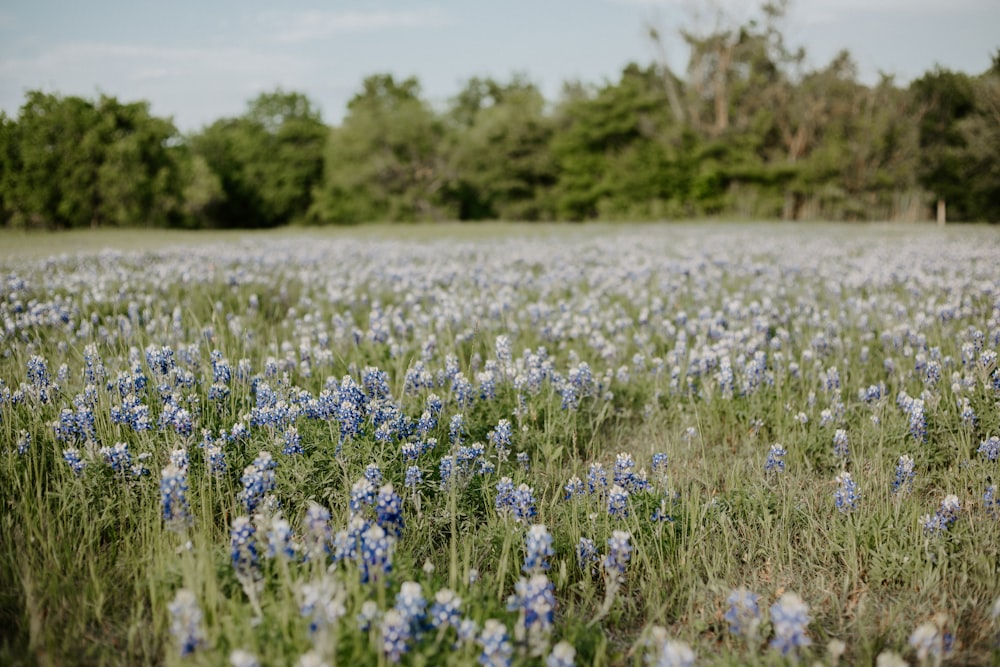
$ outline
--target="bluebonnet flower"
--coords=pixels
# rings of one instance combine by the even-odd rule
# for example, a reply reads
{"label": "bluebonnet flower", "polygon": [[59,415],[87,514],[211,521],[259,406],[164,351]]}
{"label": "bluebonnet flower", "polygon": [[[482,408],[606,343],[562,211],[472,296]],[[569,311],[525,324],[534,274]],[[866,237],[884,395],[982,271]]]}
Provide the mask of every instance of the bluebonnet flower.
{"label": "bluebonnet flower", "polygon": [[959,401],[958,406],[960,410],[960,416],[964,424],[972,428],[976,426],[978,419],[974,409],[973,409],[969,400],[970,399],[964,398]]}
{"label": "bluebonnet flower", "polygon": [[68,448],[63,450],[63,458],[70,467],[73,473],[77,476],[81,476],[87,464],[81,458],[79,450],[75,448]]}
{"label": "bluebonnet flower", "polygon": [[487,619],[477,640],[482,650],[477,662],[486,667],[508,667],[511,663],[513,648],[508,638],[506,627],[499,621],[495,619]]}
{"label": "bluebonnet flower", "polygon": [[623,519],[628,516],[628,501],[629,493],[619,485],[615,484],[611,489],[609,493],[607,502],[609,515],[614,518]]}
{"label": "bluebonnet flower", "polygon": [[449,426],[449,437],[452,444],[456,446],[461,445],[463,441],[463,436],[465,431],[464,416],[462,413],[456,413],[451,418]]}
{"label": "bluebonnet flower", "polygon": [[997,461],[1000,456],[1000,437],[996,436],[992,436],[987,439],[982,441],[977,451],[980,454],[989,461]]}
{"label": "bluebonnet flower", "polygon": [[368,632],[375,621],[379,620],[380,612],[377,603],[373,600],[366,600],[362,605],[356,617],[358,628],[361,632]]}
{"label": "bluebonnet flower", "polygon": [[584,495],[585,491],[585,487],[583,481],[578,476],[573,475],[564,487],[565,494],[563,499],[568,500],[576,496]]}
{"label": "bluebonnet flower", "polygon": [[303,526],[303,536],[306,552],[310,558],[324,558],[330,552],[331,530],[329,525],[330,513],[328,509],[310,500],[306,510]]}
{"label": "bluebonnet flower", "polygon": [[38,355],[32,355],[27,362],[27,382],[35,389],[47,389],[52,381],[49,373],[47,359]]}
{"label": "bluebonnet flower", "polygon": [[606,491],[608,482],[607,477],[607,473],[600,462],[595,462],[590,465],[588,472],[588,489],[589,493],[603,493]]}
{"label": "bluebonnet flower", "polygon": [[176,642],[181,656],[191,655],[199,646],[203,644],[205,639],[202,627],[202,613],[199,607],[194,593],[186,589],[180,589],[168,607],[171,617],[170,631]]}
{"label": "bluebonnet flower", "polygon": [[856,484],[852,479],[850,473],[846,472],[842,472],[836,479],[838,486],[834,494],[835,503],[838,510],[842,513],[848,513],[856,509],[860,498],[860,492],[857,488]]}
{"label": "bluebonnet flower", "polygon": [[309,634],[314,636],[336,625],[346,612],[344,602],[346,594],[341,584],[331,576],[325,575],[315,582],[302,584],[299,591],[301,601],[299,609],[301,616],[309,620]]}
{"label": "bluebonnet flower", "polygon": [[376,522],[390,535],[399,538],[404,527],[404,520],[402,514],[402,499],[394,490],[392,484],[386,484],[379,489],[376,501]]}
{"label": "bluebonnet flower", "polygon": [[784,459],[787,452],[780,444],[773,444],[770,448],[765,464],[765,474],[770,475],[776,475],[785,471],[786,465]]}
{"label": "bluebonnet flower", "polygon": [[106,370],[102,360],[99,355],[96,344],[90,343],[84,347],[84,364],[85,362],[84,376],[86,384],[91,385],[95,385],[101,382],[106,376]]}
{"label": "bluebonnet flower", "polygon": [[435,596],[435,601],[430,610],[430,622],[431,626],[437,629],[449,627],[458,628],[461,621],[461,611],[460,611],[462,600],[455,592],[446,588],[438,590]]}
{"label": "bluebonnet flower", "polygon": [[895,493],[901,491],[905,493],[912,489],[912,484],[915,477],[914,460],[908,455],[903,454],[899,457],[896,468],[895,478],[892,485],[892,492]]}
{"label": "bluebonnet flower", "polygon": [[350,494],[349,507],[353,515],[362,511],[367,506],[374,505],[377,493],[376,486],[367,478],[360,478],[352,487]]}
{"label": "bluebonnet flower", "polygon": [[417,422],[416,432],[420,438],[425,438],[429,432],[437,427],[437,418],[430,411],[425,410],[421,415]]}
{"label": "bluebonnet flower", "polygon": [[849,455],[848,437],[845,429],[837,429],[833,437],[834,455],[839,458],[848,459]]}
{"label": "bluebonnet flower", "polygon": [[593,540],[585,537],[581,537],[576,548],[576,552],[578,565],[581,570],[592,573],[595,566],[599,559],[597,548]]}
{"label": "bluebonnet flower", "polygon": [[31,434],[25,430],[20,430],[18,440],[16,446],[17,455],[24,455],[28,452],[31,442]]}
{"label": "bluebonnet flower", "polygon": [[412,638],[410,625],[400,612],[395,609],[389,609],[383,616],[381,624],[382,651],[390,663],[398,663],[402,657],[409,649],[409,643]]}
{"label": "bluebonnet flower", "polygon": [[[523,629],[533,653],[539,653],[553,628],[556,603],[553,585],[544,573],[536,573],[527,578],[521,578],[515,585],[515,593],[508,598],[507,610],[519,612],[518,631]],[[516,637],[521,634],[517,631]]]}
{"label": "bluebonnet flower", "polygon": [[443,402],[437,395],[432,393],[427,398],[425,402],[425,409],[429,412],[431,416],[436,417],[440,414],[443,408]]}
{"label": "bluebonnet flower", "polygon": [[161,472],[160,492],[163,519],[169,529],[180,530],[189,525],[192,519],[187,493],[188,487],[186,470],[170,463]]}
{"label": "bluebonnet flower", "polygon": [[652,455],[652,470],[653,474],[662,479],[666,477],[668,462],[668,455],[665,453],[659,452]]}
{"label": "bluebonnet flower", "polygon": [[337,412],[337,420],[339,424],[339,440],[338,445],[335,451],[335,456],[339,456],[345,441],[355,436],[360,432],[363,418],[363,414],[360,408],[353,401],[345,400],[341,402]]}
{"label": "bluebonnet flower", "polygon": [[422,482],[422,472],[418,466],[408,466],[405,472],[405,476],[404,485],[415,492]]}
{"label": "bluebonnet flower", "polygon": [[915,649],[918,661],[924,665],[930,657],[934,664],[939,664],[946,655],[947,651],[946,633],[943,633],[935,622],[925,622],[917,627],[910,636],[909,645]]}
{"label": "bluebonnet flower", "polygon": [[572,412],[576,411],[579,406],[579,399],[576,386],[569,383],[563,383],[560,393],[562,401],[561,404],[561,409]]}
{"label": "bluebonnet flower", "polygon": [[368,583],[372,578],[380,579],[391,571],[394,542],[391,537],[386,534],[385,530],[376,524],[371,524],[361,535],[360,547],[358,557],[358,562],[361,572],[361,583]]}
{"label": "bluebonnet flower", "polygon": [[496,484],[497,494],[495,501],[495,508],[499,514],[512,516],[519,522],[524,523],[533,518],[537,514],[533,490],[526,484],[522,483],[515,490],[512,480],[508,477],[504,477]]}
{"label": "bluebonnet flower", "polygon": [[516,456],[517,462],[521,467],[523,471],[528,472],[530,469],[530,463],[529,456],[527,452],[518,452]]}
{"label": "bluebonnet flower", "polygon": [[447,455],[441,458],[439,462],[439,466],[440,486],[441,490],[447,490],[451,487],[451,483],[454,471],[454,457]]}
{"label": "bluebonnet flower", "polygon": [[419,583],[413,581],[403,582],[396,597],[395,608],[409,624],[413,636],[417,637],[425,627],[426,621],[426,601]]}
{"label": "bluebonnet flower", "polygon": [[805,633],[810,619],[808,606],[795,592],[786,592],[770,608],[771,621],[774,629],[774,636],[770,643],[771,647],[779,651],[783,657],[795,653],[796,649],[810,645],[811,641]]}
{"label": "bluebonnet flower", "polygon": [[364,477],[375,487],[381,486],[383,482],[383,476],[378,464],[371,463],[366,466],[364,473]]}
{"label": "bluebonnet flower", "polygon": [[630,560],[633,548],[630,543],[631,536],[630,532],[617,530],[612,532],[612,537],[607,539],[608,550],[603,561],[603,567],[608,576],[617,581],[620,581],[624,574],[626,566]]}
{"label": "bluebonnet flower", "polygon": [[275,517],[270,520],[268,529],[265,536],[267,541],[267,550],[264,555],[268,558],[275,558],[279,557],[287,559],[294,559],[296,548],[292,540],[293,538],[291,527],[287,520],[277,517]]}
{"label": "bluebonnet flower", "polygon": [[552,546],[553,538],[544,524],[535,524],[527,530],[525,545],[525,558],[522,570],[525,574],[547,571],[549,567],[548,558],[555,554]]}
{"label": "bluebonnet flower", "polygon": [[960,502],[957,496],[953,495],[947,495],[941,502],[939,508],[934,515],[924,515],[921,519],[924,532],[932,536],[948,530],[957,519],[958,515],[961,510]]}
{"label": "bluebonnet flower", "polygon": [[127,443],[119,442],[109,448],[108,446],[102,447],[99,451],[106,463],[115,473],[124,474],[130,471],[132,463],[132,458]]}
{"label": "bluebonnet flower", "polygon": [[256,544],[256,528],[247,516],[239,516],[234,519],[230,534],[231,540],[231,557],[232,563],[238,577],[242,579],[255,580],[260,577],[257,545]]}
{"label": "bluebonnet flower", "polygon": [[296,455],[304,452],[301,442],[301,438],[295,426],[289,426],[285,431],[283,435],[283,444],[282,453],[286,455]]}
{"label": "bluebonnet flower", "polygon": [[365,367],[362,372],[362,383],[365,392],[370,399],[382,399],[388,397],[390,393],[388,382],[388,374],[384,371],[378,369],[374,367]]}
{"label": "bluebonnet flower", "polygon": [[654,626],[650,643],[654,651],[646,656],[646,663],[657,667],[692,667],[695,659],[695,654],[687,643],[682,641],[668,638],[666,630],[659,626]]}
{"label": "bluebonnet flower", "polygon": [[757,630],[761,621],[758,595],[743,587],[741,587],[732,591],[727,600],[729,607],[723,618],[729,623],[729,629],[732,634],[752,639],[756,637]]}
{"label": "bluebonnet flower", "polygon": [[224,452],[218,445],[212,444],[208,444],[203,451],[205,460],[206,470],[208,474],[216,477],[221,477],[226,473],[227,467]]}
{"label": "bluebonnet flower", "polygon": [[897,403],[907,415],[909,420],[909,430],[914,439],[921,442],[925,441],[927,437],[927,427],[924,409],[924,400],[910,397],[906,393],[901,391],[897,398]]}
{"label": "bluebonnet flower", "polygon": [[475,396],[472,384],[466,378],[461,372],[452,380],[452,392],[455,398],[457,405],[462,408],[468,408],[473,402]]}
{"label": "bluebonnet flower", "polygon": [[1000,497],[998,497],[995,486],[989,485],[984,493],[983,500],[983,507],[993,518],[1000,519]]}
{"label": "bluebonnet flower", "polygon": [[552,649],[545,661],[545,667],[575,667],[575,662],[576,650],[568,641],[559,641]]}
{"label": "bluebonnet flower", "polygon": [[421,455],[421,447],[420,443],[410,442],[404,442],[401,446],[400,450],[402,456],[405,461],[414,461]]}
{"label": "bluebonnet flower", "polygon": [[253,514],[265,495],[274,488],[274,469],[277,465],[268,451],[261,451],[256,459],[245,468],[241,480],[242,490],[239,495],[248,514]]}
{"label": "bluebonnet flower", "polygon": [[169,462],[176,466],[186,471],[189,466],[189,455],[186,449],[182,447],[172,449],[169,455]]}
{"label": "bluebonnet flower", "polygon": [[512,438],[512,429],[510,421],[506,419],[500,419],[496,427],[488,433],[488,440],[494,447],[498,455],[498,460],[505,460],[510,449]]}

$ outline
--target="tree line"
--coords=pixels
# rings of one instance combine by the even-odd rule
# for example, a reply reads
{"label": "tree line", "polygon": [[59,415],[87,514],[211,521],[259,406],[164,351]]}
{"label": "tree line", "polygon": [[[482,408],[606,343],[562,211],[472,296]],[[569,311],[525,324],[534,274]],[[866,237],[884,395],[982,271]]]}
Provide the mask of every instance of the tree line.
{"label": "tree line", "polygon": [[[804,50],[787,47],[780,29],[781,6],[765,5],[763,19],[701,33],[681,32],[691,52],[686,72],[673,72],[665,58],[625,67],[617,80],[595,85],[568,81],[557,100],[547,100],[528,77],[471,78],[443,109],[424,99],[418,79],[379,74],[366,78],[337,126],[325,125],[315,104],[301,93],[278,90],[254,98],[243,115],[217,121],[189,135],[180,134],[170,119],[153,116],[146,101],[124,103],[106,95],[94,100],[30,91],[15,119],[0,113],[0,221],[16,228],[157,227],[212,228],[424,220],[634,220],[715,216],[764,219],[919,220],[945,212],[949,220],[1000,221],[1000,50],[986,73],[968,74],[937,67],[903,87],[886,74],[872,86],[859,81],[855,64],[845,51],[821,67],[807,67]],[[654,44],[662,44],[659,33],[649,30]]]}

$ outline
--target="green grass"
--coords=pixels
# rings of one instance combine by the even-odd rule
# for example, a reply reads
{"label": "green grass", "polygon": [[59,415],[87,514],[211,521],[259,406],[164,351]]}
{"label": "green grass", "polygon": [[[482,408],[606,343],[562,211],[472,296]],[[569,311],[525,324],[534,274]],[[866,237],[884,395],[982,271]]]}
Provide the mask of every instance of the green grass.
{"label": "green grass", "polygon": [[[462,598],[462,614],[479,626],[498,618],[510,632],[516,664],[540,664],[558,640],[573,644],[579,665],[641,664],[658,650],[660,633],[691,645],[701,665],[784,664],[768,643],[775,631],[766,608],[790,591],[809,604],[811,645],[796,652],[803,662],[829,662],[828,641],[843,640],[847,664],[872,664],[883,650],[918,659],[909,637],[925,621],[955,637],[950,660],[957,664],[996,664],[999,624],[990,607],[1000,596],[1000,523],[982,499],[999,468],[976,449],[1000,428],[993,368],[962,365],[963,344],[983,332],[982,351],[996,350],[999,241],[992,228],[869,227],[722,224],[662,226],[446,225],[198,234],[184,232],[0,235],[1,379],[8,390],[0,407],[0,664],[227,664],[232,650],[248,649],[265,665],[294,664],[311,649],[332,665],[386,665],[379,624],[360,630],[356,618],[372,602],[384,614],[406,581],[418,582],[429,605],[445,586]],[[236,373],[239,360],[289,404],[303,391],[314,397],[369,365],[383,369],[399,411],[417,421],[432,390],[446,405],[432,435],[439,444],[416,459],[425,479],[418,493],[407,488],[399,441],[381,442],[370,422],[337,453],[338,419],[295,418],[305,453],[281,454],[284,427],[252,426],[245,440],[220,440],[257,405],[251,377]],[[402,498],[405,526],[394,548],[391,573],[366,583],[357,564],[324,557],[266,558],[267,533],[282,516],[301,539],[310,502],[328,509],[332,534],[350,525],[350,487],[375,463]],[[510,336],[515,361],[543,346],[561,377],[585,360],[601,388],[568,411],[551,376],[534,393],[523,388],[525,368],[498,378],[495,397],[462,408],[450,383],[406,392],[405,374],[422,360],[433,379],[453,360],[475,389],[498,335]],[[527,525],[545,523],[555,548],[547,572],[556,600],[552,631],[516,642],[519,615],[507,607],[522,572]],[[273,495],[281,507],[258,519],[259,577],[242,582],[231,562],[230,529],[243,508],[240,476],[262,449],[278,460]],[[617,454],[625,452],[647,473],[652,489],[630,494],[627,518],[611,517],[600,494],[564,499],[564,485],[600,461],[611,478]],[[450,454],[449,419],[464,413],[467,444],[480,441],[496,471],[439,485],[439,460]],[[91,344],[107,370],[93,390],[94,435],[60,442],[52,425],[86,388],[84,353]],[[473,664],[481,648],[450,629],[429,629],[402,658],[405,664]],[[176,448],[187,449],[191,524],[174,531],[162,518],[160,474]],[[715,372],[696,373],[693,361],[711,352],[731,359],[738,384],[755,349],[766,350],[771,380],[753,391],[720,394]],[[620,585],[600,569],[580,569],[575,551],[581,536],[593,539],[603,557],[613,531],[629,531],[634,552]],[[137,395],[149,407],[153,429],[138,432],[110,417],[123,402],[115,381],[138,363],[150,384]],[[193,592],[201,613],[201,643],[192,656],[180,655],[169,606],[181,588]],[[763,622],[751,640],[729,633],[726,598],[739,585],[759,593]],[[327,579],[343,614],[329,630],[312,634],[300,611],[307,588]],[[496,509],[497,482],[503,475],[532,488],[537,515],[523,524]],[[120,441],[148,457],[148,477],[112,472],[97,449]],[[927,441],[914,438],[896,396],[926,391]],[[193,415],[191,436],[156,424],[164,408],[159,385]],[[963,505],[956,523],[935,535],[921,528],[948,493]],[[849,469],[862,494],[855,512],[834,508],[835,476]],[[211,399],[213,349],[227,359],[233,373],[227,398]],[[892,493],[896,463],[902,453],[914,457],[917,475],[910,492]],[[58,388],[41,397],[27,372],[32,356],[42,356]],[[488,436],[502,418],[515,425],[511,457],[500,459]],[[226,473],[213,477],[203,456],[202,428],[226,453]],[[158,376],[142,353],[150,346],[172,348],[177,369]],[[916,354],[942,361],[942,380],[927,385],[916,365]],[[785,473],[766,475],[765,458],[774,442],[787,448]],[[887,396],[874,408],[858,399],[858,390],[883,381]],[[62,458],[66,447],[76,446],[89,465],[76,477]],[[834,429],[848,431],[850,460],[833,455]],[[961,421],[958,400],[967,399],[979,418],[974,426]],[[821,413],[839,397],[843,413],[824,426]],[[653,453],[670,457],[664,476],[653,474]],[[826,391],[823,378],[835,366],[840,391]],[[24,433],[32,436],[26,454],[16,452]],[[671,521],[650,521],[654,511],[667,511]],[[11,395],[24,383],[25,398],[15,405]],[[529,470],[515,461],[516,452],[528,454]],[[125,254],[87,254],[108,246]],[[682,380],[670,386],[675,362]]]}

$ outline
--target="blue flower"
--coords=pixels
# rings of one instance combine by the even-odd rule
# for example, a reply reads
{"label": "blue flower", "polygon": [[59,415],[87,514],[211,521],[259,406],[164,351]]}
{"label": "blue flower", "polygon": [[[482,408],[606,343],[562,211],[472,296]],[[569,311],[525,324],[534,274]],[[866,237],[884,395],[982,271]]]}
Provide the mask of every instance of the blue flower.
{"label": "blue flower", "polygon": [[511,663],[513,648],[508,638],[506,627],[499,621],[495,619],[487,619],[477,640],[482,649],[481,653],[478,659],[479,664],[489,667],[508,667]]}
{"label": "blue flower", "polygon": [[283,434],[283,444],[282,453],[286,455],[298,455],[304,452],[301,442],[301,438],[295,426],[289,426]]}
{"label": "blue flower", "polygon": [[402,499],[394,490],[392,484],[386,484],[379,490],[376,501],[376,522],[390,535],[399,538],[404,527],[404,520],[402,514]]}
{"label": "blue flower", "polygon": [[990,461],[997,461],[1000,456],[1000,437],[992,436],[981,442],[980,446],[977,451],[985,458]]}
{"label": "blue flower", "polygon": [[168,607],[171,617],[171,623],[170,630],[177,643],[181,656],[191,655],[205,640],[201,626],[202,620],[202,613],[199,607],[194,593],[186,589],[180,589]]}
{"label": "blue flower", "polygon": [[451,590],[446,588],[438,591],[435,595],[435,601],[430,610],[430,623],[433,627],[438,629],[448,627],[458,627],[461,621],[461,607],[462,599]]}
{"label": "blue flower", "polygon": [[422,482],[422,472],[418,466],[408,466],[405,473],[405,478],[404,485],[408,488],[415,491],[419,487]]}
{"label": "blue flower", "polygon": [[578,476],[573,475],[564,487],[565,494],[563,499],[568,500],[576,496],[584,495],[585,491],[585,487],[583,481]]}
{"label": "blue flower", "polygon": [[525,574],[547,571],[550,567],[547,559],[554,555],[552,544],[554,540],[544,524],[535,524],[528,529],[525,542],[525,558],[522,570]]}
{"label": "blue flower", "polygon": [[914,460],[909,456],[904,454],[899,457],[896,468],[895,478],[892,485],[892,492],[895,493],[901,491],[905,493],[912,489],[912,484],[915,477]]}
{"label": "blue flower", "polygon": [[606,472],[600,462],[595,462],[590,465],[588,472],[588,489],[589,493],[603,493],[607,488],[608,481]]}
{"label": "blue flower", "polygon": [[834,455],[839,458],[849,459],[848,437],[845,429],[837,429],[833,437],[834,451]]}
{"label": "blue flower", "polygon": [[735,635],[753,638],[760,623],[760,609],[758,604],[759,596],[745,588],[741,587],[732,591],[727,600],[729,607],[723,618],[729,623],[729,631]]}
{"label": "blue flower", "polygon": [[792,592],[787,592],[776,602],[770,608],[771,621],[774,629],[774,636],[770,643],[771,647],[779,651],[784,657],[794,653],[797,648],[810,645],[811,641],[805,633],[810,619],[808,612],[808,605],[796,594]]}
{"label": "blue flower", "polygon": [[544,573],[535,573],[529,579],[521,578],[515,585],[515,594],[508,598],[508,610],[520,612],[524,630],[532,643],[536,644],[548,637],[553,628],[556,603],[553,585]]}
{"label": "blue flower", "polygon": [[924,515],[921,519],[923,530],[928,535],[933,536],[948,530],[957,519],[958,515],[961,510],[960,502],[957,496],[953,495],[947,495],[941,502],[939,508],[934,515]]}
{"label": "blue flower", "polygon": [[182,469],[171,463],[162,470],[160,486],[162,513],[163,519],[169,528],[176,530],[180,530],[190,524],[192,519],[187,494],[188,487],[186,470]]}
{"label": "blue flower", "polygon": [[617,530],[607,539],[608,550],[603,562],[603,566],[606,573],[614,579],[618,580],[624,575],[625,569],[630,559],[633,548],[630,543],[631,536],[630,532]]}
{"label": "blue flower", "polygon": [[834,494],[835,503],[838,510],[843,513],[848,513],[856,509],[860,498],[860,493],[855,483],[848,472],[842,472],[836,479],[838,486]]}
{"label": "blue flower", "polygon": [[234,519],[230,535],[231,539],[231,560],[238,577],[250,579],[257,579],[260,575],[256,539],[256,529],[248,517],[240,516]]}
{"label": "blue flower", "polygon": [[787,452],[780,444],[774,444],[770,447],[767,459],[765,463],[765,474],[773,476],[784,472],[786,465],[784,459]]}
{"label": "blue flower", "polygon": [[72,471],[77,476],[81,476],[87,464],[81,459],[79,450],[75,448],[68,448],[63,450],[63,457]]}
{"label": "blue flower", "polygon": [[579,568],[585,572],[592,573],[594,567],[599,560],[596,544],[591,538],[581,537],[577,545],[576,550],[577,560]]}
{"label": "blue flower", "polygon": [[611,517],[619,519],[625,519],[628,515],[628,503],[629,493],[619,485],[615,484],[611,489],[608,495],[608,512]]}
{"label": "blue flower", "polygon": [[568,641],[559,641],[552,649],[545,661],[545,667],[575,667],[575,660],[576,650]]}

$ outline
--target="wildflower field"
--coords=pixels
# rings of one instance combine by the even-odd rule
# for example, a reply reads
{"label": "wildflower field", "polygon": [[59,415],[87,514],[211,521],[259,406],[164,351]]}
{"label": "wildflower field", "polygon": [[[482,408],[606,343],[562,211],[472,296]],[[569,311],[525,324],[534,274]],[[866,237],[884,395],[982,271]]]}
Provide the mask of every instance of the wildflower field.
{"label": "wildflower field", "polygon": [[1000,234],[989,228],[679,225],[453,235],[432,231],[398,240],[351,232],[211,238],[202,243],[44,256],[44,252],[0,253],[0,664],[329,665],[566,665],[995,664],[1000,660]]}

